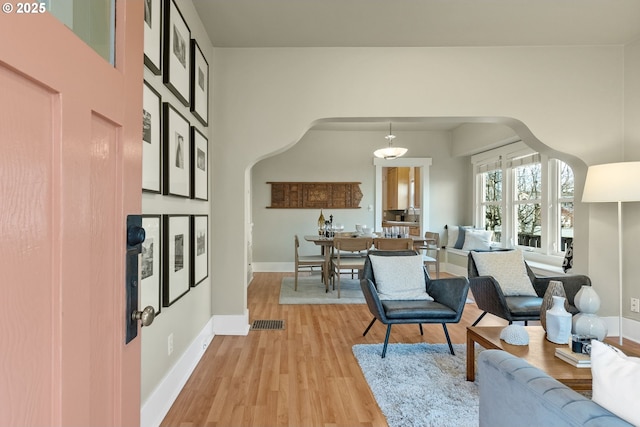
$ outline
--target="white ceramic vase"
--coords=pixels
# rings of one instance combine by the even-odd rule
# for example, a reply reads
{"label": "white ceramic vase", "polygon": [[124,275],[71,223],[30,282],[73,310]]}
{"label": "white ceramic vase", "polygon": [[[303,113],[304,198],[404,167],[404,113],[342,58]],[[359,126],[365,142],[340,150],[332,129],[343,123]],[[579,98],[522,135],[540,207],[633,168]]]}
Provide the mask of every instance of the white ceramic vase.
{"label": "white ceramic vase", "polygon": [[577,309],[582,313],[595,314],[598,310],[600,306],[600,299],[598,295],[592,287],[587,285],[583,285],[580,290],[576,294],[574,299],[574,303]]}
{"label": "white ceramic vase", "polygon": [[566,298],[558,296],[553,296],[553,306],[546,313],[546,336],[549,341],[558,344],[568,344],[571,335],[572,323],[572,315],[565,309],[564,304]]}
{"label": "white ceramic vase", "polygon": [[608,329],[604,320],[595,314],[587,313],[578,313],[573,317],[572,324],[573,334],[596,337],[601,342],[607,335]]}

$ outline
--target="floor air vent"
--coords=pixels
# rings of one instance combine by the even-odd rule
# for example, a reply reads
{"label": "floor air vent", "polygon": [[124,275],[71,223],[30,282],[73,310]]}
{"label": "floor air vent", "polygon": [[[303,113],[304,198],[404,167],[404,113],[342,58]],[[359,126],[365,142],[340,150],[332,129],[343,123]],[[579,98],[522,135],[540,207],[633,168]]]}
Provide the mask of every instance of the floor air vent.
{"label": "floor air vent", "polygon": [[251,330],[284,330],[284,320],[254,320],[251,327]]}

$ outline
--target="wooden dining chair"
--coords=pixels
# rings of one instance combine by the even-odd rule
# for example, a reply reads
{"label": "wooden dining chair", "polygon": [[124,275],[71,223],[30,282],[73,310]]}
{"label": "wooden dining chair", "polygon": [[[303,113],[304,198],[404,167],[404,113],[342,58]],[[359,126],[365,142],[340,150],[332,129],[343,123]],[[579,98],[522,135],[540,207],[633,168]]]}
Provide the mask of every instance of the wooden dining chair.
{"label": "wooden dining chair", "polygon": [[413,238],[374,238],[373,242],[373,246],[378,250],[410,250],[414,249],[414,242]]}
{"label": "wooden dining chair", "polygon": [[440,269],[440,248],[439,233],[426,231],[424,235],[424,239],[415,246],[414,248],[422,254],[424,264],[428,271],[429,265],[435,265],[436,275],[436,279],[439,279]]}
{"label": "wooden dining chair", "polygon": [[331,259],[331,279],[334,290],[337,277],[338,298],[340,298],[341,285],[340,284],[340,274],[342,270],[361,271],[363,268],[367,253],[373,244],[373,238],[369,237],[334,237],[333,244],[334,253]]}
{"label": "wooden dining chair", "polygon": [[314,267],[319,267],[321,270],[322,280],[325,285],[326,290],[328,290],[328,285],[325,268],[325,257],[321,255],[301,256],[299,254],[299,239],[297,235],[295,235],[295,269],[294,290],[297,291],[298,283],[298,275],[300,271],[306,271],[306,269],[310,269],[312,273]]}

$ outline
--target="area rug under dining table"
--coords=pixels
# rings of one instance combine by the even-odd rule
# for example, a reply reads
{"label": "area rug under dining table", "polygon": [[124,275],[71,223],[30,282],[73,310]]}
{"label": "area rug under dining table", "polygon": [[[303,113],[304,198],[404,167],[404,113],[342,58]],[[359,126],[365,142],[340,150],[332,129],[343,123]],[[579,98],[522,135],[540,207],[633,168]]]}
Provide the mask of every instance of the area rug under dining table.
{"label": "area rug under dining table", "polygon": [[294,277],[283,277],[281,284],[279,304],[364,304],[365,300],[360,287],[359,280],[345,277],[341,277],[341,297],[337,298],[337,291],[330,288],[329,292],[325,292],[325,287],[319,274],[307,276],[302,276],[298,278],[298,290],[294,291]]}
{"label": "area rug under dining table", "polygon": [[454,344],[455,356],[451,355],[447,344],[418,343],[420,344],[389,344],[385,359],[381,358],[382,344],[360,344],[353,346],[353,352],[361,368],[371,390],[390,427],[437,427],[478,427],[478,404],[479,392],[477,382],[466,382],[466,345]]}

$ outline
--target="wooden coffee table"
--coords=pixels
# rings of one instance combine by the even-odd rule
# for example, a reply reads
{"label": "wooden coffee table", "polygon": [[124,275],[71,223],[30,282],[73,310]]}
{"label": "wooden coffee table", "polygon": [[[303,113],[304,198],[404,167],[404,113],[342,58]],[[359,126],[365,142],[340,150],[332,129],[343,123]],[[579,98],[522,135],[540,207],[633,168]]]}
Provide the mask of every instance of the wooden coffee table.
{"label": "wooden coffee table", "polygon": [[475,381],[475,342],[486,349],[496,349],[503,350],[525,360],[532,365],[540,369],[552,377],[571,388],[578,391],[591,390],[592,386],[591,368],[577,368],[555,356],[555,348],[564,346],[546,340],[544,329],[540,326],[525,326],[529,336],[529,345],[525,346],[510,345],[500,339],[500,334],[504,326],[479,326],[475,327],[469,326],[467,330],[467,381]]}

